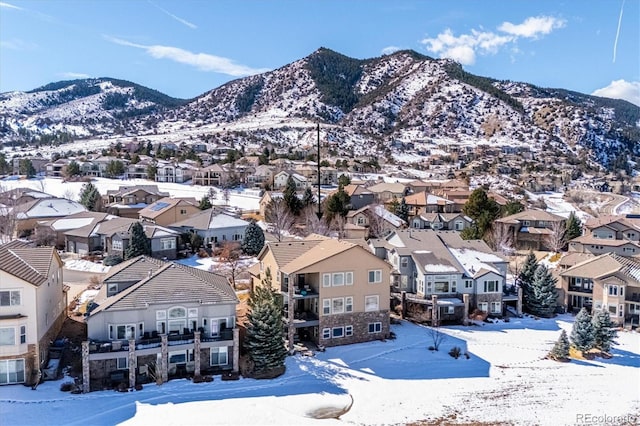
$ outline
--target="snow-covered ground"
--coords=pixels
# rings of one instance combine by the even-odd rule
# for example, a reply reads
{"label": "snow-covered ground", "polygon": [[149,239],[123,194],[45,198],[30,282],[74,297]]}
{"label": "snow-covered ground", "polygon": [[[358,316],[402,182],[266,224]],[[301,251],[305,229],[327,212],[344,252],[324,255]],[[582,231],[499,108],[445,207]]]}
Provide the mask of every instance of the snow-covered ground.
{"label": "snow-covered ground", "polygon": [[[237,381],[222,381],[217,376],[212,383],[195,384],[185,379],[172,381],[162,385],[145,385],[142,391],[123,393],[108,391],[74,395],[58,391],[62,381],[45,383],[34,390],[19,385],[0,387],[0,411],[3,425],[22,425],[63,424],[68,425],[187,425],[210,424],[265,425],[339,424],[345,422],[361,425],[391,425],[426,420],[449,424],[477,421],[489,424],[548,425],[575,424],[638,424],[639,403],[640,375],[640,333],[620,332],[611,359],[582,360],[560,363],[544,359],[563,329],[570,331],[573,320],[570,314],[552,319],[535,320],[528,317],[479,326],[441,328],[447,335],[438,352],[426,349],[433,344],[428,328],[405,322],[392,326],[397,339],[331,348],[312,357],[298,355],[287,358],[287,372],[274,380],[241,379]],[[355,400],[351,409],[338,420],[318,420],[308,417],[307,413],[318,408],[347,406],[349,395]],[[455,345],[468,352],[470,357],[451,358],[447,353]],[[605,415],[608,422],[594,419]]]}
{"label": "snow-covered ground", "polygon": [[87,260],[79,259],[69,259],[65,261],[65,269],[78,271],[100,273],[105,273],[110,270],[110,266],[106,266],[101,264],[92,262]]}

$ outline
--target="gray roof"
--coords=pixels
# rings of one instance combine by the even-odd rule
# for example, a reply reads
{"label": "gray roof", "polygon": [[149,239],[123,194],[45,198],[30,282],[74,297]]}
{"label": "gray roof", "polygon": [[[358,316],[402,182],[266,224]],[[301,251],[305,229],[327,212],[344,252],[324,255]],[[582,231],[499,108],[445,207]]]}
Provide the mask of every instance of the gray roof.
{"label": "gray roof", "polygon": [[[198,303],[203,305],[212,304],[238,304],[238,299],[227,279],[221,275],[199,269],[170,262],[159,261],[146,256],[142,256],[133,259],[117,271],[116,275],[128,278],[132,278],[143,273],[143,278],[137,283],[115,295],[107,298],[95,309],[91,313],[91,316],[103,311],[116,310],[146,309],[150,305],[172,303]],[[151,263],[159,267],[150,274],[149,271]],[[110,274],[109,280],[113,282],[114,275]]]}
{"label": "gray roof", "polygon": [[111,269],[103,279],[103,282],[109,283],[139,281],[148,277],[150,272],[154,273],[166,263],[159,260],[148,256],[139,256],[114,266]]}
{"label": "gray roof", "polygon": [[56,258],[60,265],[62,264],[54,247],[32,247],[27,243],[19,241],[14,241],[0,246],[0,270],[10,274],[34,285],[39,286],[47,281],[49,274],[49,270],[53,260]]}

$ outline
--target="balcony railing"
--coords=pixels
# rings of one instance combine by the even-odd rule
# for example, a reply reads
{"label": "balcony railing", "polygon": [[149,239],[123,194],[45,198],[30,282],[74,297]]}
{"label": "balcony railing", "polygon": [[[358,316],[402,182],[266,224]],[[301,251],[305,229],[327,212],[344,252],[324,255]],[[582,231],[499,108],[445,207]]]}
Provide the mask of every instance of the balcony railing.
{"label": "balcony railing", "polygon": [[568,291],[577,292],[588,294],[592,294],[593,290],[591,289],[585,288],[582,286],[575,286],[569,285],[568,287]]}
{"label": "balcony railing", "polygon": [[[126,340],[105,341],[91,340],[89,344],[89,353],[124,352],[129,350],[129,342]],[[137,339],[135,345],[137,350],[155,348],[162,346],[162,338],[154,332],[153,335]],[[193,333],[178,333],[167,335],[167,342],[168,346],[174,346],[188,344],[192,344],[196,341]],[[205,336],[201,334],[200,341],[205,342],[228,341],[233,339],[233,329],[225,329],[220,331],[218,335],[214,336]]]}

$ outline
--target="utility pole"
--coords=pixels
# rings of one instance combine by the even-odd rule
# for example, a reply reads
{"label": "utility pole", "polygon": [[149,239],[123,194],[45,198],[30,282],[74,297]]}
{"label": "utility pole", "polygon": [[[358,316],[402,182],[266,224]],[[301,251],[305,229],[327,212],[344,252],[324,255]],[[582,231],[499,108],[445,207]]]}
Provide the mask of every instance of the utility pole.
{"label": "utility pole", "polygon": [[318,122],[317,127],[317,175],[318,197],[318,210],[317,215],[319,220],[322,216],[321,207],[321,189],[320,184],[321,180],[320,173],[321,175],[320,157],[321,153],[320,148],[321,150],[320,141],[320,125]]}

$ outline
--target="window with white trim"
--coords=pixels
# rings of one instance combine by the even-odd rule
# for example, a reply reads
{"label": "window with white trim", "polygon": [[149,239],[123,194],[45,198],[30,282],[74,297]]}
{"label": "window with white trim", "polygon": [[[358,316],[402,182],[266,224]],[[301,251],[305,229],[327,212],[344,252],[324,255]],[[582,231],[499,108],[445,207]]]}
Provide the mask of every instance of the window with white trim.
{"label": "window with white trim", "polygon": [[112,250],[116,250],[121,251],[123,250],[123,244],[122,240],[114,239],[112,239]]}
{"label": "window with white trim", "polygon": [[352,325],[349,325],[345,326],[345,336],[347,336],[348,337],[353,335],[353,327]]}
{"label": "window with white trim", "polygon": [[624,315],[624,305],[620,304],[622,305],[619,305],[618,315],[621,317]]}
{"label": "window with white trim", "polygon": [[128,369],[128,357],[119,357],[121,358],[117,358],[117,369],[121,370],[122,369]]}
{"label": "window with white trim", "polygon": [[608,294],[612,296],[617,296],[618,294],[618,286],[616,285],[608,285]]}
{"label": "window with white trim", "polygon": [[6,360],[0,360],[0,385],[4,384],[23,383],[25,380],[25,363],[24,359],[10,359]]}
{"label": "window with white trim", "polygon": [[332,338],[340,338],[344,337],[344,327],[336,327],[332,328]]}
{"label": "window with white trim", "polygon": [[401,267],[403,268],[407,268],[408,266],[408,258],[406,257],[402,257],[401,260]]}
{"label": "window with white trim", "polygon": [[323,287],[330,287],[331,285],[331,275],[326,273],[324,274],[323,275]]}
{"label": "window with white trim", "polygon": [[211,356],[211,360],[210,365],[213,366],[228,365],[228,346],[222,346],[224,347],[211,348],[210,354]]}
{"label": "window with white trim", "polygon": [[331,299],[323,299],[323,315],[330,315],[331,313]]}
{"label": "window with white trim", "polygon": [[4,327],[0,328],[0,346],[11,346],[15,345],[15,336],[16,332],[14,327]]}
{"label": "window with white trim", "polygon": [[488,302],[481,302],[479,303],[478,304],[478,308],[479,310],[484,312],[488,312]]}
{"label": "window with white trim", "polygon": [[380,322],[375,322],[373,323],[369,323],[368,326],[368,332],[371,333],[380,333],[382,330],[382,323]]}
{"label": "window with white trim", "polygon": [[484,291],[485,293],[492,292],[498,292],[499,290],[498,280],[489,280],[488,281],[484,281]]}
{"label": "window with white trim", "polygon": [[369,296],[365,296],[365,312],[377,311],[379,308],[379,296],[377,295],[371,295]]}
{"label": "window with white trim", "polygon": [[353,285],[353,272],[345,272],[345,284],[348,285]]}
{"label": "window with white trim", "polygon": [[491,302],[491,312],[494,313],[501,313],[501,303],[499,302]]}
{"label": "window with white trim", "polygon": [[350,297],[345,297],[345,312],[353,312],[353,297],[349,296]]}
{"label": "window with white trim", "polygon": [[368,271],[368,283],[381,283],[382,281],[382,270],[372,270]]}
{"label": "window with white trim", "polygon": [[339,314],[344,313],[344,298],[333,298],[332,301],[332,314]]}
{"label": "window with white trim", "polygon": [[323,328],[322,337],[322,338],[326,340],[331,338],[331,329],[329,328]]}
{"label": "window with white trim", "polygon": [[20,327],[20,344],[22,344],[26,343],[26,327],[27,326],[23,325],[21,326]]}
{"label": "window with white trim", "polygon": [[17,306],[21,305],[21,290],[4,290],[0,292],[0,306]]}
{"label": "window with white trim", "polygon": [[344,284],[344,273],[340,272],[341,273],[333,273],[332,276],[332,286],[343,286]]}
{"label": "window with white trim", "polygon": [[160,245],[162,250],[168,250],[175,249],[176,247],[176,239],[174,238],[163,238],[161,239],[160,240]]}

